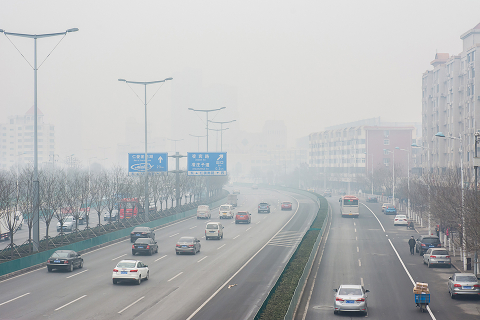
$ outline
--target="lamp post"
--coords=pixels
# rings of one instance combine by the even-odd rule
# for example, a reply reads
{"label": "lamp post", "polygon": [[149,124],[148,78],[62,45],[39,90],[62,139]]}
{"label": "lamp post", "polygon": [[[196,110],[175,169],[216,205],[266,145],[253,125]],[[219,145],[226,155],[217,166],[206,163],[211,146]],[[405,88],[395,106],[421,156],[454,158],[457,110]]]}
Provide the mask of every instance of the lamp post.
{"label": "lamp post", "polygon": [[373,173],[373,154],[368,154],[365,152],[366,155],[371,157],[372,164],[371,167],[371,192],[372,196],[374,195],[373,178],[374,178]]}
{"label": "lamp post", "polygon": [[190,136],[195,137],[196,137],[198,141],[197,140],[198,144],[198,147],[197,152],[199,152],[199,142],[200,138],[205,137],[207,136],[205,135],[201,136],[190,134],[189,134]]}
{"label": "lamp post", "polygon": [[206,150],[208,153],[208,122],[209,124],[208,116],[209,112],[217,111],[227,108],[225,107],[220,107],[222,108],[212,109],[206,109],[208,110],[198,109],[188,108],[188,110],[191,110],[197,112],[205,112],[206,114],[206,130],[207,144],[206,142],[207,150]]}
{"label": "lamp post", "polygon": [[220,132],[221,130],[221,153],[223,150],[222,148],[223,144],[223,124],[227,123],[231,123],[237,121],[235,120],[219,122],[221,121],[215,121],[207,120],[212,123],[216,123],[221,125]]}
{"label": "lamp post", "polygon": [[169,141],[173,141],[174,142],[175,154],[176,152],[176,142],[185,140],[183,139],[168,139]]}
{"label": "lamp post", "polygon": [[[395,147],[395,149],[407,152],[408,157],[407,160],[407,211],[407,217],[410,217],[410,212],[409,205],[410,207],[409,199],[410,195],[409,182],[410,162],[409,163],[410,157],[410,151],[405,149],[402,149],[398,147]],[[430,229],[429,230],[430,232]]]}
{"label": "lamp post", "polygon": [[[428,218],[428,227],[429,235],[431,235],[431,206],[429,203]],[[415,148],[420,148],[428,150],[430,150],[430,148],[428,147],[420,146],[415,143],[412,143],[411,146]],[[429,167],[431,167],[430,158],[430,151],[428,151],[427,156],[427,163]],[[430,196],[430,187],[428,184],[427,186],[429,190],[428,189],[429,198]],[[421,220],[421,223],[423,223],[423,220]],[[432,137],[432,138],[433,139],[435,136]]]}
{"label": "lamp post", "polygon": [[[207,129],[213,131],[217,131],[217,134],[220,130],[221,134],[222,137],[223,130],[224,131],[230,129],[228,128],[224,128],[220,129]],[[217,143],[218,141],[218,133],[217,135]],[[218,149],[217,148],[219,147],[216,147],[217,150],[216,150],[218,153]],[[222,146],[221,149],[222,151]]]}
{"label": "lamp post", "polygon": [[466,232],[464,212],[464,182],[463,159],[463,140],[459,133],[459,137],[445,136],[441,131],[434,135],[441,138],[448,138],[454,140],[458,140],[460,143],[460,160],[461,182],[461,208],[462,230],[462,257],[464,270],[468,269],[467,268],[466,253]]}
{"label": "lamp post", "polygon": [[145,192],[144,207],[144,211],[145,219],[148,219],[149,208],[148,175],[148,165],[147,142],[147,103],[146,91],[147,85],[159,83],[163,83],[170,80],[174,79],[170,77],[171,78],[166,78],[162,80],[145,82],[133,81],[128,81],[124,79],[118,79],[118,81],[128,83],[135,84],[139,84],[144,86],[144,91],[145,97],[144,101],[145,115],[145,156],[144,154],[145,160]]}
{"label": "lamp post", "polygon": [[393,174],[392,181],[392,202],[395,206],[395,155],[394,150],[392,151],[388,149],[383,149],[385,152],[392,153],[393,157],[393,165],[392,170]]}
{"label": "lamp post", "polygon": [[37,73],[38,69],[37,64],[37,39],[63,35],[64,37],[68,33],[78,31],[78,28],[71,28],[63,32],[47,34],[25,34],[8,32],[0,28],[0,33],[4,33],[7,37],[8,35],[34,39],[34,64],[33,68],[34,72],[34,161],[33,184],[33,189],[34,193],[33,200],[33,251],[38,253],[39,249],[40,236],[39,227],[39,191],[38,168],[38,143],[37,134],[38,130],[37,125]]}

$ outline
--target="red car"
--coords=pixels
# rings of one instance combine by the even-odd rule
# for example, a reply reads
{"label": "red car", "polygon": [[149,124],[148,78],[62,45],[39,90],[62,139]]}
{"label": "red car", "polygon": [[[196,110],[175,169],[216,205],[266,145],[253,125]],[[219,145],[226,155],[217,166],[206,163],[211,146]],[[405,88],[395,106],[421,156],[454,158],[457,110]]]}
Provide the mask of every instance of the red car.
{"label": "red car", "polygon": [[292,210],[292,203],[288,201],[283,201],[285,202],[282,202],[281,206],[281,210]]}
{"label": "red car", "polygon": [[238,211],[236,214],[235,218],[235,222],[236,224],[241,223],[246,223],[250,224],[251,222],[251,216],[249,212],[245,211]]}

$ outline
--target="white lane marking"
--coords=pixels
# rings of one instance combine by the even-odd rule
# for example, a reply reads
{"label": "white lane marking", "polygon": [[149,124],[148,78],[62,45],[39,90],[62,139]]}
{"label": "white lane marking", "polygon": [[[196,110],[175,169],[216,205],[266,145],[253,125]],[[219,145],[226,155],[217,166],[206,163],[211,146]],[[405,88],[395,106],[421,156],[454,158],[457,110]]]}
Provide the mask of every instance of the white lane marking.
{"label": "white lane marking", "polygon": [[234,239],[235,239],[239,237],[241,235],[238,235],[233,238]]}
{"label": "white lane marking", "polygon": [[162,259],[166,257],[168,255],[165,255],[161,257],[153,261],[155,262]]}
{"label": "white lane marking", "polygon": [[252,228],[250,227],[245,230],[246,231],[247,231]]}
{"label": "white lane marking", "polygon": [[223,244],[223,245],[217,248],[217,250],[225,246],[227,244]]}
{"label": "white lane marking", "polygon": [[168,282],[172,281],[174,279],[182,274],[184,272],[181,272],[179,273],[167,281]]}
{"label": "white lane marking", "polygon": [[168,237],[172,237],[178,235],[180,233],[176,233],[170,236]]}
{"label": "white lane marking", "polygon": [[356,234],[357,230],[355,227],[355,232]]}
{"label": "white lane marking", "polygon": [[[391,240],[389,238],[388,240],[392,247],[398,258],[404,269],[411,281],[413,286],[415,286],[415,282],[412,277],[405,265],[403,261],[398,253]],[[427,309],[430,315],[433,320],[437,320],[436,319],[428,305],[427,304]]]}
{"label": "white lane marking", "polygon": [[197,263],[200,262],[208,257],[209,256],[206,256],[201,259],[197,261]]}
{"label": "white lane marking", "polygon": [[9,300],[2,303],[0,303],[0,307],[1,306],[8,303],[23,297],[30,294],[31,293],[28,293],[21,295],[15,298]]}
{"label": "white lane marking", "polygon": [[361,285],[363,288],[364,285],[364,281],[362,277],[361,279]]}
{"label": "white lane marking", "polygon": [[54,310],[55,311],[57,311],[77,301],[87,296],[88,295],[84,295],[80,297],[60,307]]}
{"label": "white lane marking", "polygon": [[247,266],[268,244],[269,242],[271,240],[286,227],[289,222],[294,218],[298,211],[299,205],[299,201],[295,198],[294,198],[297,202],[297,208],[295,212],[287,222],[274,234],[270,240],[265,243],[261,248],[242,265],[225,283],[221,286],[205,301],[185,320],[191,320],[200,310],[220,292],[231,280]]}
{"label": "white lane marking", "polygon": [[259,221],[255,224],[258,224],[262,221]]}
{"label": "white lane marking", "polygon": [[194,227],[189,228],[190,230],[196,228],[198,226],[194,226]]}
{"label": "white lane marking", "polygon": [[366,205],[362,203],[362,205],[363,205],[374,215],[381,227],[384,232],[386,232],[382,224],[375,213],[367,206]]}
{"label": "white lane marking", "polygon": [[123,309],[118,312],[120,314],[124,311],[138,302],[144,298],[146,296],[142,296],[142,297],[138,299]]}
{"label": "white lane marking", "polygon": [[356,226],[356,223],[354,221],[354,226]]}
{"label": "white lane marking", "polygon": [[128,254],[124,254],[122,255],[121,255],[112,259],[113,260],[111,261],[116,260],[122,257],[127,255]]}
{"label": "white lane marking", "polygon": [[361,261],[362,260],[358,259],[359,265],[360,268],[361,266]]}
{"label": "white lane marking", "polygon": [[74,274],[67,277],[68,278],[66,279],[71,278],[80,274],[88,271],[88,269],[84,270],[80,272],[78,272]]}
{"label": "white lane marking", "polygon": [[356,235],[356,241],[358,241],[358,237]]}
{"label": "white lane marking", "polygon": [[205,236],[202,236],[202,238],[205,238]]}
{"label": "white lane marking", "polygon": [[359,247],[357,247],[357,252],[359,252]]}

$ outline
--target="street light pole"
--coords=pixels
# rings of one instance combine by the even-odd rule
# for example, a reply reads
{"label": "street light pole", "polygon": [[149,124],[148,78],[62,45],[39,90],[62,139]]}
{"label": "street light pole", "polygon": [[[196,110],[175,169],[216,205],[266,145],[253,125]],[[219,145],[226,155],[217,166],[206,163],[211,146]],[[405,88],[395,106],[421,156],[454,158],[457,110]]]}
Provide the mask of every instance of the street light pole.
{"label": "street light pole", "polygon": [[388,149],[384,149],[384,151],[391,153],[392,153],[393,157],[393,167],[392,187],[392,202],[395,206],[395,155],[394,151],[392,151]]}
{"label": "street light pole", "polygon": [[176,142],[184,140],[185,139],[167,139],[174,142],[175,154],[176,152]]}
{"label": "street light pole", "polygon": [[78,28],[71,28],[64,32],[47,34],[26,34],[7,32],[0,28],[0,33],[4,33],[6,36],[8,35],[29,38],[34,39],[34,67],[33,65],[34,73],[34,161],[33,184],[33,193],[34,191],[33,200],[33,251],[38,253],[39,249],[40,236],[39,225],[39,200],[40,202],[38,171],[38,143],[37,134],[38,130],[37,119],[37,73],[38,69],[37,64],[37,39],[63,35],[64,37],[68,33],[78,31]]}
{"label": "street light pole", "polygon": [[188,108],[188,110],[190,110],[198,112],[205,112],[206,114],[206,130],[207,144],[206,142],[207,150],[206,150],[208,153],[208,124],[209,122],[208,117],[208,113],[210,112],[217,111],[227,108],[225,107],[220,107],[222,108],[213,109],[209,109],[205,110],[199,109]]}
{"label": "street light pole", "polygon": [[[222,129],[208,129],[208,130],[220,132],[219,131],[221,132],[221,138],[222,136],[223,131],[230,129],[228,128],[224,128]],[[217,148],[219,147],[216,147],[217,150],[216,150],[218,153],[218,149]],[[217,139],[218,142],[218,134],[216,139]],[[222,148],[221,146],[221,150],[222,152]]]}
{"label": "street light pole", "polygon": [[461,134],[459,134],[459,137],[445,136],[441,131],[434,135],[437,137],[453,139],[454,140],[459,140],[460,144],[460,160],[461,182],[461,208],[462,230],[462,254],[463,266],[465,272],[467,270],[466,251],[466,230],[464,212],[464,182],[463,159],[463,139],[461,138]]}
{"label": "street light pole", "polygon": [[198,141],[197,140],[198,146],[197,152],[199,152],[199,139],[202,137],[206,137],[206,135],[201,136],[190,134],[189,134],[190,136],[195,137],[196,137]]}
{"label": "street light pole", "polygon": [[221,153],[223,150],[222,148],[223,144],[223,124],[227,123],[231,123],[237,121],[235,120],[219,122],[221,121],[215,121],[207,120],[212,123],[216,123],[221,125],[220,132],[221,130]]}
{"label": "street light pole", "polygon": [[124,79],[118,79],[118,81],[127,83],[144,85],[144,92],[145,96],[144,100],[145,118],[145,156],[144,154],[145,160],[145,188],[144,211],[145,219],[149,220],[148,219],[149,207],[149,200],[148,177],[148,164],[147,141],[147,106],[148,102],[147,101],[146,88],[148,84],[162,83],[174,79],[170,77],[171,78],[166,78],[162,80],[156,81],[143,82],[133,81],[128,81]]}
{"label": "street light pole", "polygon": [[408,155],[407,162],[407,211],[407,217],[411,216],[410,215],[409,202],[410,193],[409,184],[409,178],[410,166],[409,162],[410,158],[410,151],[405,149],[402,149],[398,147],[395,147],[395,149],[407,152],[407,157]]}

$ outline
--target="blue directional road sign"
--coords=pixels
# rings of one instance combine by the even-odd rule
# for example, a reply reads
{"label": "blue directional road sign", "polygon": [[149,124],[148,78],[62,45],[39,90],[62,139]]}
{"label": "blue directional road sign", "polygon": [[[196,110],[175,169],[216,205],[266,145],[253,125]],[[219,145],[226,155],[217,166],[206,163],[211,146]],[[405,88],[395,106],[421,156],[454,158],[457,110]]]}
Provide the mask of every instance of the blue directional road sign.
{"label": "blue directional road sign", "polygon": [[187,175],[212,175],[216,176],[221,175],[227,175],[227,155],[225,151],[220,153],[216,152],[197,152],[195,153],[187,153],[188,162],[187,169]]}
{"label": "blue directional road sign", "polygon": [[[150,174],[157,174],[168,171],[168,153],[148,153],[147,166],[147,172]],[[145,153],[128,153],[128,174],[145,174]]]}

